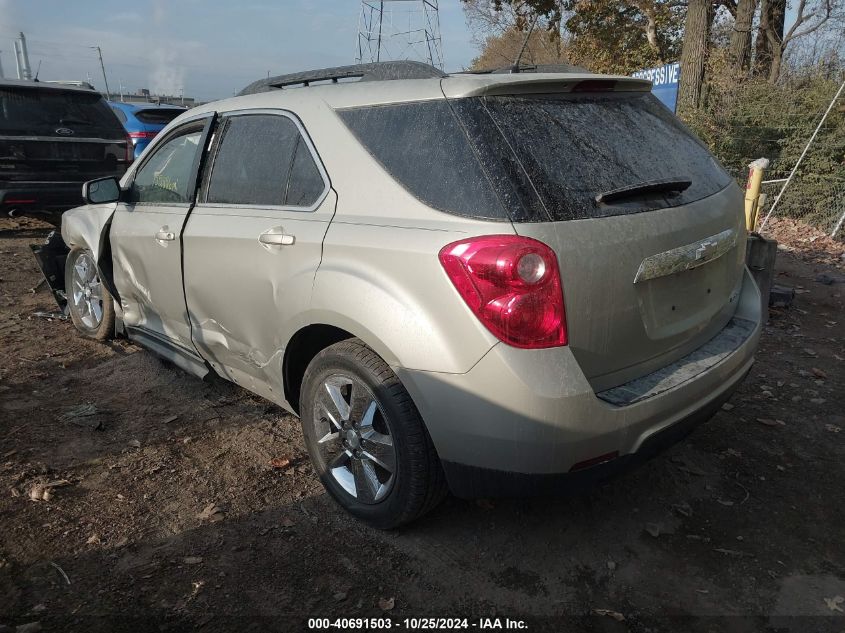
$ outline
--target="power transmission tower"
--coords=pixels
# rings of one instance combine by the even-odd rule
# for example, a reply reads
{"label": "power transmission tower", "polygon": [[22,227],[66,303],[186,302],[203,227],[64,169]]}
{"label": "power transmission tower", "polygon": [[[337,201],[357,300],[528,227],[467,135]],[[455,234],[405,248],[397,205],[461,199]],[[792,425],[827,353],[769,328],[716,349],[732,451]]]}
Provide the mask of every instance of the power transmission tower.
{"label": "power transmission tower", "polygon": [[422,61],[443,70],[444,65],[440,30],[438,0],[361,0],[361,10],[359,19],[356,62],[361,63],[407,60]]}

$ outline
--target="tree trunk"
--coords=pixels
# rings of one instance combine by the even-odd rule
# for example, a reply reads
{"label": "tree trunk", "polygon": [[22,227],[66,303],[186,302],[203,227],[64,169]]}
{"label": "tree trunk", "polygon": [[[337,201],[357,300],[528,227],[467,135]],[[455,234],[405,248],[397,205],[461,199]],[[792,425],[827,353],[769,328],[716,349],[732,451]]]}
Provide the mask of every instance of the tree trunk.
{"label": "tree trunk", "polygon": [[754,64],[754,75],[771,79],[774,56],[779,57],[777,65],[779,75],[780,59],[782,52],[782,45],[784,34],[786,6],[786,0],[761,0],[760,20],[756,45]]}
{"label": "tree trunk", "polygon": [[736,74],[743,75],[749,69],[752,37],[752,24],[756,6],[756,0],[738,0],[734,26],[730,36],[729,53],[731,64]]}
{"label": "tree trunk", "polygon": [[646,36],[650,47],[654,50],[662,62],[662,54],[659,43],[656,20],[653,14],[647,14]]}
{"label": "tree trunk", "polygon": [[782,65],[783,49],[782,41],[775,41],[772,45],[772,56],[768,79],[769,83],[774,84],[778,81]]}
{"label": "tree trunk", "polygon": [[767,32],[771,57],[771,64],[769,70],[768,77],[769,83],[776,83],[779,77],[783,53],[783,43],[785,31],[786,0],[770,0],[769,28]]}
{"label": "tree trunk", "polygon": [[678,98],[678,111],[697,109],[701,104],[702,88],[704,80],[709,41],[709,34],[712,16],[712,0],[689,0],[684,36],[683,46],[680,61],[680,82]]}

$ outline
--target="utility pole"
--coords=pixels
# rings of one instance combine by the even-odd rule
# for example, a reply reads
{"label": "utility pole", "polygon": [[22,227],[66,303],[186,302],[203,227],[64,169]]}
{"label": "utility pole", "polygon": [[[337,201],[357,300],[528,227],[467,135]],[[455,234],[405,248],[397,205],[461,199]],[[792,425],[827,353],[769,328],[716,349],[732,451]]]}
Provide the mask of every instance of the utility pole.
{"label": "utility pole", "polygon": [[[4,78],[4,74],[2,64],[2,59],[0,56],[0,79],[2,79]],[[0,54],[2,54],[2,51],[0,51]]]}
{"label": "utility pole", "polygon": [[104,66],[101,49],[99,46],[92,46],[88,48],[95,49],[98,53],[98,55],[103,75],[106,92],[107,99],[110,100],[110,92],[106,76],[106,72]]}
{"label": "utility pole", "polygon": [[25,36],[23,32],[20,32],[18,38],[15,43],[16,47],[16,51],[19,51],[19,71],[18,69],[19,78],[25,80],[31,80],[32,76]]}
{"label": "utility pole", "polygon": [[20,49],[18,40],[14,40],[13,43],[15,58],[17,77],[19,80],[22,79],[22,70],[23,72],[22,63]]}

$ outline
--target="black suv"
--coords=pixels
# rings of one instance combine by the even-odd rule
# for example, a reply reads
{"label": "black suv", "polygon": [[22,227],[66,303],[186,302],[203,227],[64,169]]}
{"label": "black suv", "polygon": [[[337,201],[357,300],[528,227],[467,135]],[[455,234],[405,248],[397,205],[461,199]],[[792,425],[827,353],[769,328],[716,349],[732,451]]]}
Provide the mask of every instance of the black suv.
{"label": "black suv", "polygon": [[82,182],[106,176],[121,176],[133,159],[133,146],[122,126],[101,95],[90,89],[28,81],[0,80],[0,213],[57,213],[82,204]]}

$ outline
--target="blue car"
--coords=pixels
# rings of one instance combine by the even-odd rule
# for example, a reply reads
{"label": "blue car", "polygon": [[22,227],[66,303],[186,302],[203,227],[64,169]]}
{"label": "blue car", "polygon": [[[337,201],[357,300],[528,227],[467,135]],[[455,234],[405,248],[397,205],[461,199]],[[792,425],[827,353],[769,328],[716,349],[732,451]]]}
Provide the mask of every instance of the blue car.
{"label": "blue car", "polygon": [[187,109],[180,106],[150,103],[137,104],[118,102],[108,102],[118,118],[126,130],[134,145],[134,157],[137,158],[156,135],[171,121]]}

